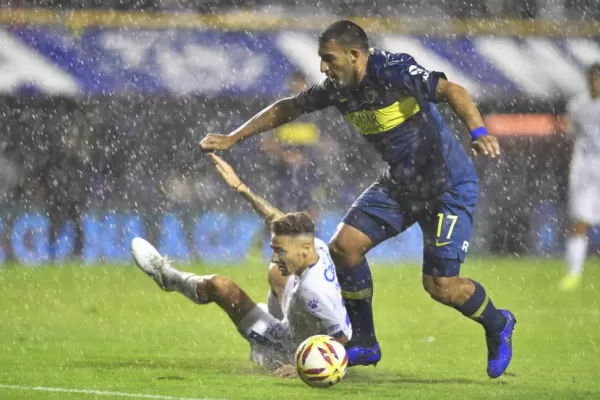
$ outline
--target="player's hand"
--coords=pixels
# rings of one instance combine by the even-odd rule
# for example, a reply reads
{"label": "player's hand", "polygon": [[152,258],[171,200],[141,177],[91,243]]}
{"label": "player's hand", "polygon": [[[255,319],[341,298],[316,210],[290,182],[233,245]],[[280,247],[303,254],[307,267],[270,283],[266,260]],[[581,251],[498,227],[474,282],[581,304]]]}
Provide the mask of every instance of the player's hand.
{"label": "player's hand", "polygon": [[275,372],[273,373],[277,376],[283,378],[294,378],[298,376],[297,373],[296,369],[293,365],[285,364],[279,362],[279,366]]}
{"label": "player's hand", "polygon": [[223,179],[231,188],[236,189],[240,186],[242,182],[233,169],[230,165],[221,158],[213,153],[209,153],[208,156],[213,162],[217,171]]}
{"label": "player's hand", "polygon": [[489,135],[483,135],[478,138],[472,143],[472,147],[471,151],[472,155],[476,155],[481,154],[487,155],[492,158],[500,155],[500,147],[497,138],[493,136]]}
{"label": "player's hand", "polygon": [[210,152],[218,150],[227,150],[236,143],[236,139],[234,136],[217,134],[208,134],[200,143],[200,147],[203,152]]}

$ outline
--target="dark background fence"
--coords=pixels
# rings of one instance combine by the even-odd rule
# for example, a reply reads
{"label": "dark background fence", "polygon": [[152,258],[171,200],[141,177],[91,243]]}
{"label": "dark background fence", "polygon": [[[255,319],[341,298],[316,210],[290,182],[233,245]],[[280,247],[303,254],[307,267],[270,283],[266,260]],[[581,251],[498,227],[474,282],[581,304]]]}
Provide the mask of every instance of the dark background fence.
{"label": "dark background fence", "polygon": [[[199,141],[209,132],[229,132],[268,103],[272,99],[135,97],[106,96],[77,99],[38,97],[29,98],[7,97],[0,99],[3,127],[0,136],[3,153],[2,193],[4,230],[4,250],[7,260],[13,256],[8,244],[13,219],[25,211],[37,210],[47,214],[50,221],[50,235],[55,238],[64,221],[73,221],[77,227],[83,214],[92,210],[133,211],[142,216],[148,231],[156,231],[157,215],[174,210],[237,212],[250,209],[226,189],[198,147]],[[501,137],[503,155],[500,160],[475,159],[481,180],[481,196],[473,247],[478,252],[553,254],[560,251],[565,224],[566,189],[571,141],[564,133],[541,137],[527,137],[515,132],[513,136]],[[318,159],[319,192],[318,208],[325,212],[341,212],[386,168],[377,156],[334,110],[326,110],[319,118],[322,137]],[[279,189],[270,183],[273,170],[269,157],[260,151],[259,138],[252,138],[223,154],[251,186],[271,200],[276,197]],[[481,104],[482,111],[537,112],[561,113],[564,104],[522,103]],[[449,121],[468,146],[468,136],[458,121],[443,107]],[[75,247],[74,256],[81,252],[80,238]]]}

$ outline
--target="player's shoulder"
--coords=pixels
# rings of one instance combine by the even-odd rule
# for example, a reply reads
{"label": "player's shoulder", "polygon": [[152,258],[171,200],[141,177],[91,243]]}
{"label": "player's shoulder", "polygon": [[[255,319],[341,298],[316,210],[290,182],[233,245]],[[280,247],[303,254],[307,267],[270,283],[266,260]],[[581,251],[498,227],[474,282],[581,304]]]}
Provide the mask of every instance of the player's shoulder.
{"label": "player's shoulder", "polygon": [[328,77],[325,77],[315,84],[314,84],[312,88],[314,89],[318,89],[320,91],[328,93],[332,93],[336,91],[333,81]]}
{"label": "player's shoulder", "polygon": [[294,96],[294,103],[302,109],[308,109],[309,113],[325,107],[318,105],[330,105],[337,97],[339,95],[332,80],[327,77]]}
{"label": "player's shoulder", "polygon": [[302,293],[299,300],[301,301],[304,308],[313,314],[319,315],[328,308],[328,303],[324,298],[322,294],[316,291],[312,290],[302,291]]}
{"label": "player's shoulder", "polygon": [[373,47],[369,49],[369,59],[373,66],[380,68],[384,68],[396,66],[408,66],[412,65],[416,63],[414,57],[409,54],[405,53],[397,53],[391,52]]}
{"label": "player's shoulder", "polygon": [[317,237],[315,237],[314,240],[315,247],[317,250],[318,251],[323,250],[328,252],[328,246],[326,242]]}
{"label": "player's shoulder", "polygon": [[369,72],[371,79],[385,81],[390,78],[390,74],[395,74],[405,72],[410,72],[411,68],[419,67],[412,55],[405,53],[395,53],[375,48],[371,48],[369,51]]}
{"label": "player's shoulder", "polygon": [[328,307],[330,295],[326,288],[319,286],[309,285],[305,283],[300,286],[297,292],[297,297],[303,306],[308,308],[312,311],[318,311],[324,307]]}
{"label": "player's shoulder", "polygon": [[329,251],[329,247],[327,243],[322,240],[318,238],[315,238],[315,247],[316,251],[319,256],[319,262],[318,260],[319,267],[326,270],[330,270],[335,268]]}
{"label": "player's shoulder", "polygon": [[315,236],[314,243],[316,252],[319,258],[317,262],[309,268],[303,276],[302,283],[306,288],[308,290],[322,290],[323,287],[336,280],[335,267],[329,252],[328,245],[322,240],[316,237]]}

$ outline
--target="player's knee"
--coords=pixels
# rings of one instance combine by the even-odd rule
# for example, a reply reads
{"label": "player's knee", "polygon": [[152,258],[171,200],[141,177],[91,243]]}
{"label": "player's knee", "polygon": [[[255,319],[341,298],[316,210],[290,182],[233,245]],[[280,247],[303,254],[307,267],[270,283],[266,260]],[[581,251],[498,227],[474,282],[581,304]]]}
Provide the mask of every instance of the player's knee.
{"label": "player's knee", "polygon": [[359,262],[363,255],[359,248],[354,247],[349,245],[346,241],[334,237],[329,243],[329,251],[331,256],[337,267],[343,267],[352,266]]}
{"label": "player's knee", "polygon": [[436,277],[424,275],[422,281],[425,291],[434,299],[441,303],[449,305],[454,304],[460,296],[461,288],[458,277]]}
{"label": "player's knee", "polygon": [[359,258],[355,250],[348,246],[341,240],[334,238],[329,243],[329,251],[332,258],[337,268],[346,268],[354,265],[355,264],[354,260]]}
{"label": "player's knee", "polygon": [[328,244],[329,250],[331,257],[335,260],[340,260],[345,258],[348,254],[348,249],[343,245],[342,241],[338,240],[337,238],[333,238]]}
{"label": "player's knee", "polygon": [[222,297],[224,293],[226,293],[233,282],[228,278],[221,276],[217,275],[213,275],[202,280],[198,283],[197,288],[198,298],[202,294],[206,296],[208,300],[213,300],[217,297]]}
{"label": "player's knee", "polygon": [[350,268],[355,266],[360,263],[364,256],[373,246],[370,238],[366,234],[354,227],[341,223],[337,229],[329,243],[329,252],[338,270],[341,268]]}
{"label": "player's knee", "polygon": [[280,271],[278,265],[272,262],[269,267],[268,277],[268,281],[271,289],[275,294],[279,296],[283,294],[287,281],[287,277],[283,276]]}
{"label": "player's knee", "polygon": [[206,275],[208,276],[203,276],[197,281],[196,288],[196,299],[198,303],[203,304],[209,303],[215,300],[215,293],[216,288],[220,285],[220,278],[224,278],[216,275]]}

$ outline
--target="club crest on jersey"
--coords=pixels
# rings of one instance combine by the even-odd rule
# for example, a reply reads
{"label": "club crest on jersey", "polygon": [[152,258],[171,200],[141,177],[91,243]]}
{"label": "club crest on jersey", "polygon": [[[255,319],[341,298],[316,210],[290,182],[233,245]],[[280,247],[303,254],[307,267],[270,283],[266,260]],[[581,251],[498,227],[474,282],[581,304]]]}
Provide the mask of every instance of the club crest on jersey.
{"label": "club crest on jersey", "polygon": [[429,77],[429,72],[426,70],[416,65],[411,65],[408,70],[410,75],[417,76],[421,76],[424,81],[426,81]]}
{"label": "club crest on jersey", "polygon": [[370,86],[366,86],[364,90],[364,92],[365,98],[368,103],[373,103],[375,99],[376,95],[376,92],[374,88]]}

